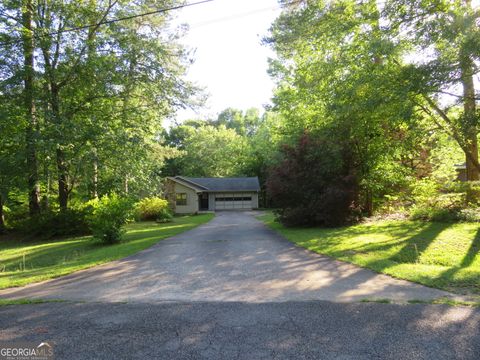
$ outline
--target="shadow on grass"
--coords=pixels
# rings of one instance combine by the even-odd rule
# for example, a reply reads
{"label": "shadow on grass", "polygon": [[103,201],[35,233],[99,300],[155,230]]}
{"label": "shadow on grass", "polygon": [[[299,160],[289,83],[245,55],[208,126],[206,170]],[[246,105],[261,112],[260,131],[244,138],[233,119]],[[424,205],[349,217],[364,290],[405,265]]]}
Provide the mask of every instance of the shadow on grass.
{"label": "shadow on grass", "polygon": [[452,226],[450,223],[427,223],[429,224],[418,233],[412,236],[403,242],[403,248],[394,255],[389,258],[392,260],[399,263],[417,263],[421,255],[438,236],[443,231]]}
{"label": "shadow on grass", "polygon": [[444,283],[444,287],[449,287],[450,284],[455,283],[455,288],[461,288],[462,292],[467,293],[471,293],[472,288],[474,293],[480,293],[479,274],[473,270],[470,275],[464,274],[461,281],[454,278],[459,272],[465,270],[473,264],[480,251],[480,229],[478,229],[470,246],[462,260],[459,266],[452,267],[449,269],[443,272],[438,276],[438,280]]}
{"label": "shadow on grass", "polygon": [[[428,223],[421,226],[421,230],[413,235],[401,241],[395,241],[390,244],[368,248],[368,251],[379,251],[391,249],[391,248],[400,246],[400,249],[395,253],[384,259],[378,259],[367,263],[367,266],[377,271],[381,272],[390,267],[401,263],[414,264],[418,262],[423,252],[428,248],[430,244],[434,242],[441,232],[442,232],[453,225],[449,223]],[[390,234],[395,236],[395,232]]]}

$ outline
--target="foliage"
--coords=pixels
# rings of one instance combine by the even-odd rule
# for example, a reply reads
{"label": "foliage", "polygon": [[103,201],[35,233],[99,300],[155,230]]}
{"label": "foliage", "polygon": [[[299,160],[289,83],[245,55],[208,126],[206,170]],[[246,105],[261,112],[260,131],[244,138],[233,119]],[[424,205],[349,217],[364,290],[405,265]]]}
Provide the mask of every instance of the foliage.
{"label": "foliage", "polygon": [[167,222],[172,220],[172,215],[168,205],[168,201],[167,200],[155,197],[145,198],[141,200],[135,204],[135,214],[136,218],[142,221],[152,221]]}
{"label": "foliage", "polygon": [[462,220],[460,213],[461,209],[455,208],[444,208],[433,206],[428,207],[424,206],[414,206],[410,211],[410,219],[413,220],[431,221],[436,222],[456,222]]}
{"label": "foliage", "polygon": [[336,2],[316,1],[292,6],[286,5],[282,13],[272,26],[270,37],[264,41],[275,50],[277,58],[270,61],[270,72],[277,83],[274,99],[274,110],[281,114],[281,130],[289,144],[295,141],[305,131],[328,132],[332,144],[343,143],[350,149],[359,186],[358,191],[359,201],[369,215],[373,212],[373,204],[380,204],[385,195],[393,195],[407,186],[410,178],[416,171],[416,166],[424,144],[421,134],[425,127],[423,120],[415,111],[415,102],[406,89],[398,85],[402,75],[397,59],[404,49],[404,44],[395,41],[384,34],[380,25],[380,15],[374,1],[359,2],[349,1]]}
{"label": "foliage", "polygon": [[464,153],[467,167],[467,180],[479,180],[480,168],[478,161],[478,130],[479,116],[476,104],[478,89],[474,77],[479,73],[478,62],[480,58],[480,31],[478,25],[480,14],[472,1],[450,1],[442,0],[434,2],[403,0],[391,0],[384,3],[383,16],[387,25],[384,32],[397,41],[410,44],[404,58],[412,59],[409,63],[404,65],[404,83],[408,86],[411,93],[418,96],[418,108],[430,117],[439,129],[453,138]]}
{"label": "foliage", "polygon": [[[124,1],[48,1],[44,2],[7,0],[0,4],[0,36],[2,43],[0,50],[0,133],[0,202],[12,207],[6,195],[15,190],[30,192],[30,167],[27,155],[32,155],[43,196],[50,198],[55,192],[58,198],[52,207],[67,208],[70,200],[86,200],[115,191],[137,196],[150,195],[159,191],[163,162],[179,154],[174,149],[158,144],[163,121],[177,109],[193,102],[198,89],[184,80],[183,76],[190,61],[188,52],[177,42],[184,29],[170,27],[171,15],[167,12],[144,18],[140,21],[128,17],[165,6],[167,2],[158,0]],[[32,62],[35,71],[27,87],[25,83],[29,67],[25,65],[25,42],[30,37],[35,38]],[[85,28],[85,23],[94,24],[117,16],[125,19],[121,21]],[[32,18],[32,32],[27,31],[21,21],[28,12]],[[24,100],[32,98],[29,105],[33,112],[29,118]],[[25,151],[28,144],[34,155]],[[167,3],[173,6],[179,2],[172,0]],[[61,30],[81,28],[75,32]],[[41,34],[58,34],[47,38]]]}
{"label": "foliage", "polygon": [[431,179],[423,179],[412,184],[411,188],[409,213],[412,220],[416,220],[446,222],[456,222],[460,221],[471,222],[477,222],[480,218],[480,209],[477,202],[471,201],[468,194],[475,193],[480,193],[480,189],[479,182],[454,182],[448,183],[441,187],[438,183]]}
{"label": "foliage", "polygon": [[98,246],[98,241],[91,236],[70,238],[62,240],[23,243],[14,238],[6,236],[0,237],[0,260],[2,267],[0,274],[0,288],[5,288],[24,285],[57,277],[128,256],[136,253],[147,248],[161,240],[191,229],[212,219],[213,214],[201,214],[203,215],[175,217],[172,224],[161,224],[150,222],[135,223],[126,225],[125,241],[109,246]]}
{"label": "foliage", "polygon": [[275,221],[273,215],[269,214],[261,218],[269,226],[278,231],[290,241],[309,250],[368,268],[378,272],[430,286],[460,293],[471,293],[480,294],[480,257],[478,253],[480,249],[480,223],[448,223],[401,221],[385,221],[369,222],[353,226],[333,229],[317,228],[288,228]]}
{"label": "foliage", "polygon": [[279,208],[277,212],[281,222],[287,226],[310,225],[337,226],[357,221],[359,215],[356,202],[358,184],[352,167],[347,149],[331,144],[328,140],[304,134],[295,148],[286,145],[283,149],[284,160],[271,170],[267,183],[268,194],[272,197],[274,206]]}
{"label": "foliage", "polygon": [[210,125],[206,125],[191,129],[186,137],[183,141],[182,148],[184,155],[178,159],[178,167],[182,175],[200,177],[204,176],[209,177],[216,177],[241,175],[246,160],[247,150],[247,144],[246,140],[232,129],[228,129],[223,125],[216,127]]}
{"label": "foliage", "polygon": [[127,222],[131,215],[132,208],[132,204],[130,200],[126,198],[122,198],[114,193],[108,196],[106,195],[97,200],[91,201],[90,204],[93,208],[92,214],[88,217],[88,222],[95,238],[105,244],[112,244],[120,242],[125,231],[124,231],[123,227]]}
{"label": "foliage", "polygon": [[24,234],[29,235],[30,240],[37,239],[48,239],[56,237],[61,237],[90,234],[91,232],[87,221],[88,213],[87,209],[69,209],[62,211],[49,211],[30,217],[23,216],[21,220],[14,221],[10,224]]}

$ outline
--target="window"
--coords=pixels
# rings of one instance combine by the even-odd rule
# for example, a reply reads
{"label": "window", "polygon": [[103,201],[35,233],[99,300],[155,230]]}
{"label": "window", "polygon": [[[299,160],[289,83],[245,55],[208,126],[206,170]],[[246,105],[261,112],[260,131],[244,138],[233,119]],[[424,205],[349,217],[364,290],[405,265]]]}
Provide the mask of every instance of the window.
{"label": "window", "polygon": [[218,202],[229,201],[239,201],[237,202],[244,201],[250,201],[253,199],[250,197],[216,197],[216,199],[214,199]]}
{"label": "window", "polygon": [[176,193],[176,205],[187,205],[187,194],[185,193]]}

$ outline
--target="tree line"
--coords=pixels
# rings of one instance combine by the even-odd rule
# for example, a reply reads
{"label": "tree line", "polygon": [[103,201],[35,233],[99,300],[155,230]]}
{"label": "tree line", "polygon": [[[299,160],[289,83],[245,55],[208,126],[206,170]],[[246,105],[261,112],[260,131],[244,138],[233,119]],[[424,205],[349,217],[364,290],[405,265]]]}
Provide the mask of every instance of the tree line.
{"label": "tree line", "polygon": [[[133,2],[117,0],[56,1],[8,0],[0,4],[0,196],[0,210],[6,201],[28,204],[30,216],[50,207],[68,209],[71,199],[84,201],[112,191],[127,193],[146,191],[160,181],[157,175],[165,159],[175,154],[173,149],[163,147],[157,139],[163,130],[162,122],[178,108],[189,105],[198,90],[182,77],[191,59],[188,51],[178,44],[178,40],[184,29],[171,27],[171,16],[169,12],[158,13],[154,16],[134,17],[145,12],[181,4],[175,0],[145,0]],[[127,18],[123,21],[105,22],[117,18]]]}
{"label": "tree line", "polygon": [[[0,170],[0,206],[7,202],[12,208],[27,204],[30,216],[49,209],[61,209],[113,192],[141,197],[160,193],[165,176],[259,176],[262,187],[262,206],[275,206],[280,219],[290,225],[342,225],[383,211],[408,209],[424,219],[446,215],[456,218],[478,214],[480,167],[478,157],[478,75],[480,67],[480,10],[467,0],[452,1],[442,0],[422,1],[399,0],[279,1],[283,8],[263,42],[274,50],[276,56],[269,60],[269,73],[276,83],[271,105],[264,111],[227,108],[214,118],[194,119],[164,127],[162,121],[200,98],[201,92],[182,78],[191,56],[177,41],[183,30],[171,28],[169,12],[99,25],[105,19],[127,17],[155,8],[174,6],[177,1],[136,1],[91,0],[82,2],[9,0],[0,4],[0,97]],[[455,165],[465,168],[466,183],[458,184]]]}
{"label": "tree line", "polygon": [[[434,1],[388,0],[382,3],[374,0],[355,1],[351,0],[317,1],[283,2],[283,11],[271,28],[271,34],[264,40],[278,56],[270,61],[270,72],[276,81],[273,110],[279,115],[283,132],[292,142],[283,151],[283,161],[270,182],[272,193],[279,200],[284,216],[293,222],[328,223],[325,206],[340,213],[340,222],[356,219],[358,214],[369,215],[393,198],[410,198],[418,184],[428,182],[445,193],[456,177],[454,162],[465,162],[467,181],[479,181],[478,144],[478,78],[480,59],[480,9],[473,6],[471,1]],[[468,190],[466,202],[476,202],[478,195]],[[456,209],[461,205],[453,203],[439,207]],[[305,179],[311,179],[312,186],[306,185]],[[413,206],[411,199],[403,204]]]}

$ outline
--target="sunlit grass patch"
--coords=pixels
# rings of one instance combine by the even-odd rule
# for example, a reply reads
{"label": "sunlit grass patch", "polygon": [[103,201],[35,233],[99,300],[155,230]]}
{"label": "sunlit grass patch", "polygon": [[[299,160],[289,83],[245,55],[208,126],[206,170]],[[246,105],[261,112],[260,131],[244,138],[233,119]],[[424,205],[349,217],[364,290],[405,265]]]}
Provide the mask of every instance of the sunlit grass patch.
{"label": "sunlit grass patch", "polygon": [[401,221],[382,221],[339,228],[287,228],[275,221],[273,214],[268,213],[259,217],[269,226],[284,235],[287,239],[304,248],[396,277],[463,294],[480,294],[480,223],[446,223]]}

